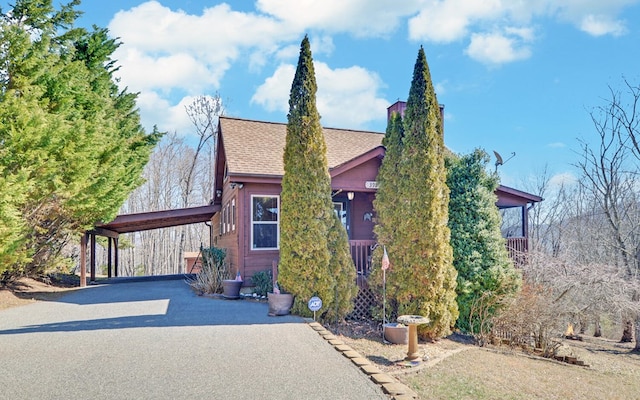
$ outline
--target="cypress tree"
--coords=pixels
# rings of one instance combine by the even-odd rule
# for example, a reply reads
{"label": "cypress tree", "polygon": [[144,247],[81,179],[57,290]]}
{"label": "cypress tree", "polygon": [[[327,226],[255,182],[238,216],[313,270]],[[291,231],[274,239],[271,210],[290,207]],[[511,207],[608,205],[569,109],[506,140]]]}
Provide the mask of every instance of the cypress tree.
{"label": "cypress tree", "polygon": [[[390,175],[383,177],[376,207],[380,225],[376,231],[381,239],[385,239],[392,267],[388,276],[387,297],[397,305],[397,314],[416,314],[428,317],[432,323],[418,327],[421,337],[436,338],[449,334],[456,321],[458,314],[456,299],[456,272],[453,266],[450,239],[450,231],[447,225],[449,192],[446,183],[446,171],[444,161],[445,149],[439,109],[424,51],[421,46],[417,58],[403,123],[403,136],[399,159],[395,160],[395,144],[390,142],[394,135],[389,135],[391,155],[390,161],[385,158],[382,165],[390,163],[389,170],[396,168],[396,182],[389,184],[394,178]],[[386,191],[393,188],[395,195]]]}
{"label": "cypress tree", "polygon": [[[281,204],[281,229],[279,275],[279,285],[296,296],[292,312],[302,315],[311,315],[306,303],[312,296],[319,296],[323,302],[324,313],[333,318],[338,318],[349,309],[343,305],[355,292],[348,287],[356,284],[350,273],[342,274],[338,271],[345,271],[344,263],[345,236],[332,231],[334,216],[331,195],[331,183],[328,167],[325,142],[316,105],[316,85],[314,68],[308,37],[302,40],[298,63],[290,94],[286,142],[283,159],[285,172],[282,181]],[[340,294],[335,293],[339,287]]]}
{"label": "cypress tree", "polygon": [[486,167],[490,159],[486,152],[479,149],[470,154],[459,157],[451,156],[447,158],[448,179],[447,184],[450,189],[449,220],[455,267],[458,272],[457,283],[457,298],[460,316],[456,324],[461,330],[478,332],[479,328],[470,315],[472,306],[482,296],[490,315],[496,312],[500,297],[512,294],[518,290],[521,284],[521,277],[509,257],[500,228],[501,219],[497,208],[495,190],[498,184],[497,176],[487,173]]}

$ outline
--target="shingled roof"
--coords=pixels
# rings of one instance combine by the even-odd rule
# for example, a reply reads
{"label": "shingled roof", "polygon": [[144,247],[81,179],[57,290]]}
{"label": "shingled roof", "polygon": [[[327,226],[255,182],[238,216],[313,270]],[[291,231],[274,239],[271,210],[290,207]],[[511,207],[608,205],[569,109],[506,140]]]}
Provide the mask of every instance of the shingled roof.
{"label": "shingled roof", "polygon": [[[286,124],[225,117],[220,117],[221,136],[226,156],[227,166],[229,175],[284,176],[283,156],[286,138]],[[327,161],[330,169],[337,167],[382,145],[383,134],[374,132],[327,128],[323,128],[327,150]]]}

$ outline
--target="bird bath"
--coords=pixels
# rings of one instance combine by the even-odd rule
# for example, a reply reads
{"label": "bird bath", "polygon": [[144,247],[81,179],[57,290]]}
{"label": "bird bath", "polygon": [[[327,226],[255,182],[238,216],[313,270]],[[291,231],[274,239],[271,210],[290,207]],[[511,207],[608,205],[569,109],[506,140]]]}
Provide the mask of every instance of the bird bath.
{"label": "bird bath", "polygon": [[431,321],[427,318],[422,316],[416,315],[402,315],[397,318],[398,322],[408,326],[408,351],[405,360],[410,361],[414,361],[419,359],[420,357],[418,350],[417,325],[426,324]]}

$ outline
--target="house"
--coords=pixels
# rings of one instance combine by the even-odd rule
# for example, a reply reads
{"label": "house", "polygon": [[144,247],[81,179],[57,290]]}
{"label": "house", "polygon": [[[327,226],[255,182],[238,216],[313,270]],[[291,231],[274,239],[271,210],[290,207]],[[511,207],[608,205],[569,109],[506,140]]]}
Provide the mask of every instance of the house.
{"label": "house", "polygon": [[[286,135],[286,124],[225,117],[220,117],[217,141],[218,149],[215,162],[215,195],[212,203],[221,210],[213,215],[212,245],[227,249],[227,255],[232,271],[239,271],[248,284],[252,275],[258,271],[270,269],[273,261],[279,259],[279,218],[281,183],[284,172],[283,157]],[[370,267],[371,248],[376,243],[373,229],[375,222],[373,203],[377,187],[376,177],[385,152],[382,142],[383,133],[341,129],[323,128],[327,150],[327,157],[331,181],[333,204],[347,231],[356,268],[359,275],[366,275]],[[508,239],[511,252],[526,251],[526,225],[528,208],[533,204],[542,200],[540,197],[501,185],[496,191],[498,208],[520,208],[523,228],[520,235]]]}
{"label": "house", "polygon": [[[255,272],[271,269],[273,262],[279,258],[280,223],[279,218],[281,182],[284,173],[283,158],[286,136],[286,124],[257,121],[220,116],[217,137],[217,149],[215,161],[214,193],[210,204],[198,207],[133,214],[119,215],[111,222],[97,224],[81,238],[80,265],[86,266],[86,254],[89,247],[91,281],[95,281],[96,261],[96,235],[108,238],[108,277],[112,276],[112,261],[115,261],[115,276],[118,276],[118,239],[120,234],[194,223],[211,222],[211,245],[227,249],[227,259],[233,273],[240,272],[246,284],[251,285],[250,279]],[[382,133],[342,129],[323,128],[327,150],[328,165],[331,178],[333,205],[347,231],[355,266],[360,277],[366,276],[369,271],[372,247],[376,244],[373,229],[376,221],[373,203],[377,188],[377,174],[385,153]],[[507,246],[513,259],[519,263],[527,249],[527,221],[529,208],[543,199],[538,196],[501,185],[496,189],[497,205],[500,209],[515,211],[519,222],[507,239]],[[197,256],[185,254],[189,272],[198,269]],[[397,101],[387,112],[403,112],[405,103]],[[86,284],[86,268],[81,268],[81,285]]]}

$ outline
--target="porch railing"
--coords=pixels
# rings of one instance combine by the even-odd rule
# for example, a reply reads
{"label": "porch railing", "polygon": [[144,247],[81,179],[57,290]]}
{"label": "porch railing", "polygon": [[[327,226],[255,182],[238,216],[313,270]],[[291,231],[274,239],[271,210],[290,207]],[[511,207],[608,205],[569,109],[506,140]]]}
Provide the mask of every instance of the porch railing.
{"label": "porch railing", "polygon": [[350,240],[349,243],[350,243],[351,255],[355,265],[358,277],[365,277],[369,274],[371,266],[371,260],[372,248],[375,246],[376,242],[375,240]]}
{"label": "porch railing", "polygon": [[[376,240],[350,240],[351,255],[355,265],[358,277],[367,277],[371,268],[371,260],[372,248],[376,245]],[[524,237],[512,237],[506,239],[506,246],[510,257],[517,265],[521,265],[524,261],[528,248],[528,240]]]}
{"label": "porch railing", "polygon": [[524,265],[526,256],[528,249],[528,239],[525,237],[511,237],[506,239],[506,246],[510,257],[514,262],[516,266],[520,265]]}

